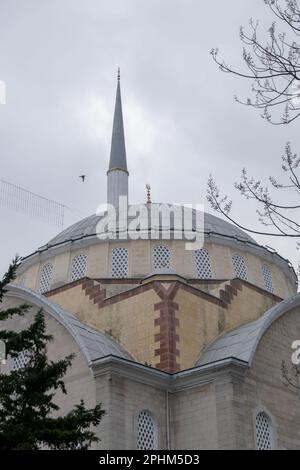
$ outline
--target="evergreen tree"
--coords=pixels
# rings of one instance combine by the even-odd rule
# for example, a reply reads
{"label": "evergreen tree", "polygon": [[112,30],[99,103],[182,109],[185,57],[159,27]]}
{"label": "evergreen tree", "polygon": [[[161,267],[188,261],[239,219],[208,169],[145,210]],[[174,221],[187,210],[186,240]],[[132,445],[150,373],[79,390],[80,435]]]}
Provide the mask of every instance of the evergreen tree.
{"label": "evergreen tree", "polygon": [[[57,416],[59,408],[54,399],[56,392],[67,393],[63,379],[74,358],[72,354],[57,362],[49,361],[46,354],[47,344],[53,340],[52,336],[46,334],[46,325],[43,311],[39,310],[29,327],[19,332],[0,328],[0,340],[4,341],[6,346],[6,353],[14,359],[21,351],[26,357],[26,365],[7,374],[0,373],[0,450],[37,450],[42,448],[59,449],[88,449],[91,444],[100,441],[90,427],[99,425],[104,412],[99,404],[91,409],[86,409],[83,399],[74,409],[64,416]],[[15,278],[20,259],[16,258],[10,266],[0,283],[0,304],[6,291],[5,287]],[[30,306],[22,305],[4,310],[0,310],[0,321],[4,321],[17,315],[24,316],[30,311]]]}

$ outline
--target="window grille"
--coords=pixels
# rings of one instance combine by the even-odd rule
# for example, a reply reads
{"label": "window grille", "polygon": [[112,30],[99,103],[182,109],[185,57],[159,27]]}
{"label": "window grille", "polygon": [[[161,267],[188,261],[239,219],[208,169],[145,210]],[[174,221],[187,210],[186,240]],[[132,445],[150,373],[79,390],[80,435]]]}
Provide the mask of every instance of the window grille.
{"label": "window grille", "polygon": [[122,248],[118,247],[120,248],[114,248],[112,251],[112,259],[111,272],[111,276],[115,278],[126,278],[128,275],[128,251],[126,248]]}
{"label": "window grille", "polygon": [[168,247],[164,245],[159,245],[153,248],[153,269],[155,270],[163,268],[170,269],[170,251]]}
{"label": "window grille", "polygon": [[208,251],[204,248],[197,250],[195,250],[194,255],[195,260],[197,277],[200,278],[204,279],[208,279],[212,278],[212,272],[210,258]]}
{"label": "window grille", "polygon": [[152,450],[156,449],[156,436],[157,434],[156,425],[151,415],[147,410],[144,410],[139,413],[138,417],[137,436],[137,446],[139,450]]}
{"label": "window grille", "polygon": [[40,279],[39,292],[42,294],[48,291],[49,291],[51,283],[52,272],[53,270],[53,266],[50,262],[49,264],[46,264],[42,269],[40,275]]}
{"label": "window grille", "polygon": [[29,361],[29,356],[27,351],[25,349],[24,351],[20,351],[17,356],[12,358],[12,361],[11,370],[14,371],[18,370],[26,366]]}
{"label": "window grille", "polygon": [[260,450],[271,450],[272,448],[272,441],[271,432],[272,434],[271,423],[269,417],[263,412],[261,412],[257,414],[256,419],[256,439],[257,449]]}
{"label": "window grille", "polygon": [[235,276],[243,280],[247,281],[248,276],[247,275],[247,270],[244,258],[239,255],[234,255],[232,258],[233,265],[235,274]]}
{"label": "window grille", "polygon": [[71,281],[75,281],[82,278],[86,276],[87,259],[87,255],[81,254],[77,256],[72,260],[71,273]]}
{"label": "window grille", "polygon": [[272,274],[268,266],[264,265],[262,267],[262,273],[266,289],[268,291],[272,293],[274,292],[273,285]]}

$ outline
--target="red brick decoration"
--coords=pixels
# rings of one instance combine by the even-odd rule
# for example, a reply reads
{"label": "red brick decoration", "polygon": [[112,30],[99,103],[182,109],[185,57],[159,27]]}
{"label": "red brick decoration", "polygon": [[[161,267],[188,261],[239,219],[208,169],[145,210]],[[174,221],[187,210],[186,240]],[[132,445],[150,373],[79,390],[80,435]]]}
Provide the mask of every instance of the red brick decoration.
{"label": "red brick decoration", "polygon": [[49,297],[78,285],[80,285],[88,299],[100,308],[111,304],[116,303],[149,290],[154,289],[161,301],[154,305],[154,311],[159,311],[159,315],[155,320],[154,325],[160,327],[160,332],[155,335],[155,340],[158,344],[155,350],[155,355],[159,359],[154,367],[167,372],[175,372],[181,369],[178,362],[178,358],[180,354],[178,347],[179,337],[177,333],[177,328],[179,325],[179,321],[176,317],[176,312],[178,309],[178,304],[173,300],[182,283],[174,282],[166,289],[163,282],[154,281],[144,285],[140,285],[129,290],[116,295],[110,298],[106,298],[106,290],[99,281],[87,278],[82,279],[53,290],[46,295]]}
{"label": "red brick decoration", "polygon": [[179,288],[179,284],[177,282],[172,284],[168,289],[163,288],[163,283],[154,282],[154,289],[161,299],[161,302],[156,303],[153,308],[159,312],[159,316],[155,320],[154,325],[160,327],[160,332],[155,335],[155,342],[159,343],[159,347],[155,350],[155,354],[158,358],[158,361],[155,365],[155,367],[166,372],[175,372],[181,369],[178,360],[180,353],[178,348],[179,336],[177,333],[177,329],[179,325],[179,320],[176,316],[176,312],[178,309],[178,304],[173,300]]}
{"label": "red brick decoration", "polygon": [[106,290],[101,288],[101,287],[100,283],[94,281],[90,279],[91,280],[87,280],[82,284],[82,288],[84,291],[86,296],[88,296],[91,301],[95,304],[98,304],[99,307],[102,306],[104,299],[105,301],[106,295]]}
{"label": "red brick decoration", "polygon": [[[105,287],[109,283],[107,279],[101,280],[86,277],[55,289],[45,294],[46,298],[80,285],[84,293],[89,299],[94,304],[100,309],[109,305],[121,302],[126,299],[139,295],[142,293],[153,289],[161,300],[153,305],[153,309],[158,314],[154,321],[154,326],[159,327],[159,331],[155,336],[155,342],[157,346],[154,352],[157,361],[153,366],[165,372],[173,373],[180,370],[180,355],[178,330],[179,324],[179,318],[175,316],[179,308],[178,304],[174,301],[177,291],[181,289],[208,302],[214,303],[224,309],[228,309],[231,303],[241,290],[245,286],[272,298],[275,304],[282,300],[277,296],[247,282],[237,279],[230,280],[227,284],[220,287],[219,297],[203,291],[190,284],[184,283],[180,281],[170,281],[166,282],[162,281],[154,280],[145,284],[141,284],[137,285],[138,279],[123,282],[126,284],[133,284],[132,288],[107,298],[107,293]],[[117,280],[121,285],[123,280]]]}

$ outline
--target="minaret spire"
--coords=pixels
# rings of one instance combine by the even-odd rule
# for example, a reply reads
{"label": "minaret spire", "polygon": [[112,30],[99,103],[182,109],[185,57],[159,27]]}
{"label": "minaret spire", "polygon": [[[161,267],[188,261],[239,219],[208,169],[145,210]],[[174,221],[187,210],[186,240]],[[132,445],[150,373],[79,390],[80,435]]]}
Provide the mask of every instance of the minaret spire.
{"label": "minaret spire", "polygon": [[117,82],[117,88],[114,115],[112,136],[109,166],[107,174],[107,202],[117,207],[119,203],[119,196],[128,196],[128,175],[126,153],[124,130],[122,107],[120,83],[120,69],[118,69]]}

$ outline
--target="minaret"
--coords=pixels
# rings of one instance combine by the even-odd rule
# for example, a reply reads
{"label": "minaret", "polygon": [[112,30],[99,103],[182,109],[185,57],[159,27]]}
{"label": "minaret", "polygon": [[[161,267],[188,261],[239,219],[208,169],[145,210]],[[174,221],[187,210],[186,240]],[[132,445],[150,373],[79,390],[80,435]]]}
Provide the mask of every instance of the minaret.
{"label": "minaret", "polygon": [[118,77],[116,97],[113,126],[109,167],[107,173],[107,202],[117,208],[119,204],[119,196],[128,196],[128,180],[129,174],[127,169],[126,154],[123,120],[120,84],[120,69],[118,69]]}

